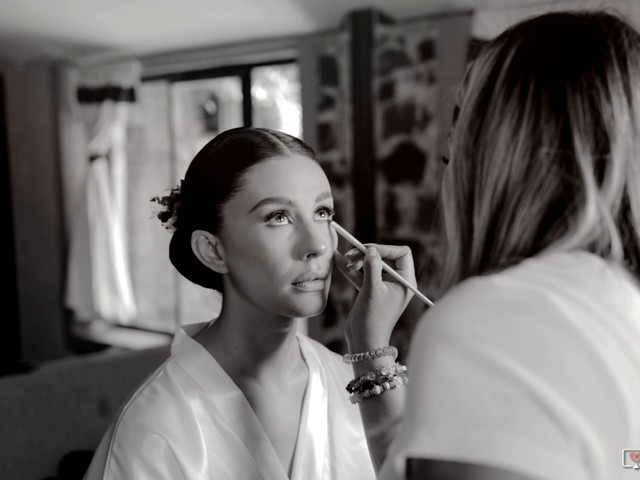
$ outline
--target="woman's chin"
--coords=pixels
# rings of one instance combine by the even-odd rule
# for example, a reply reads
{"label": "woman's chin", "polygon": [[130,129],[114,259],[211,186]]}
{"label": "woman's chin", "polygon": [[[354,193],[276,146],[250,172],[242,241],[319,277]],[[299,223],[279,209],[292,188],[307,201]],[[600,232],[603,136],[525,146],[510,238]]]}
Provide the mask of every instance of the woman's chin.
{"label": "woman's chin", "polygon": [[298,304],[295,309],[297,311],[294,317],[299,318],[304,318],[313,317],[318,315],[322,313],[325,309],[327,302],[327,296],[322,296],[321,298],[313,299],[308,299],[304,303],[304,305]]}

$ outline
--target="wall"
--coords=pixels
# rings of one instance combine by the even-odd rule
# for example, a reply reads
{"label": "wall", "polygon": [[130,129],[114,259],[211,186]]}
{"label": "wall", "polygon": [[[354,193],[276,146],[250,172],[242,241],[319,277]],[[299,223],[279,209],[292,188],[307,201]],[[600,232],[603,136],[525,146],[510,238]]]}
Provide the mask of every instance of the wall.
{"label": "wall", "polygon": [[[376,23],[374,31],[372,94],[374,126],[374,203],[376,240],[381,243],[408,245],[412,250],[419,290],[436,303],[441,293],[441,282],[445,251],[440,185],[445,168],[441,158],[448,154],[447,137],[451,123],[454,104],[454,92],[463,76],[466,63],[472,12],[460,12],[454,15],[445,15],[388,24]],[[414,297],[396,325],[391,341],[406,357],[415,325],[427,307],[418,299]]]}
{"label": "wall", "polygon": [[[362,241],[410,245],[413,251],[421,290],[435,300],[443,247],[436,219],[439,207],[439,185],[443,167],[440,156],[446,154],[447,136],[453,108],[452,90],[462,77],[466,59],[471,17],[470,12],[397,22],[377,10],[359,10],[346,19],[341,30],[308,38],[301,43],[301,56],[305,140],[315,149],[332,186],[337,221]],[[327,307],[323,313],[309,322],[309,331],[312,336],[339,353],[345,352],[344,321],[353,303],[356,290],[339,275],[334,275]],[[410,305],[394,332],[392,343],[406,354],[413,325],[425,309],[418,299]],[[352,247],[340,239],[338,250],[344,252]]]}
{"label": "wall", "polygon": [[0,74],[4,77],[6,127],[14,227],[15,257],[20,325],[20,342],[23,360],[37,361],[61,357],[67,354],[65,346],[64,313],[62,306],[63,249],[59,168],[57,149],[53,78],[48,64],[31,65],[18,68],[12,65],[0,64]]}
{"label": "wall", "polygon": [[640,28],[640,3],[636,0],[558,0],[552,1],[540,0],[529,5],[498,6],[479,8],[475,11],[472,29],[473,38],[488,39],[495,37],[507,28],[520,21],[530,17],[552,11],[584,9],[603,9],[618,13],[637,28]]}

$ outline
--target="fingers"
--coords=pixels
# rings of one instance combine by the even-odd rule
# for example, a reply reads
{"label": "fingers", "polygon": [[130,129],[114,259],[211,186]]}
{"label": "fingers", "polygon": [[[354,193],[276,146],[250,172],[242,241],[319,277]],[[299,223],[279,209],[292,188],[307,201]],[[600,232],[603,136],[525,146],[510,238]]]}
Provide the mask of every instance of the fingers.
{"label": "fingers", "polygon": [[[415,273],[415,269],[411,249],[406,246],[388,245],[368,243],[366,247],[374,247],[378,252],[381,259],[391,267],[406,280],[414,285],[416,284]],[[354,264],[358,258],[362,258],[362,253],[356,249],[352,249],[345,254],[346,258],[352,260]],[[386,272],[382,278],[388,279]],[[356,265],[356,270],[362,265]]]}
{"label": "fingers", "polygon": [[363,289],[370,291],[377,283],[382,282],[382,261],[376,248],[371,246],[367,248],[367,252],[365,256],[364,266],[363,285],[362,284]]}
{"label": "fingers", "polygon": [[399,273],[406,277],[405,272],[410,275],[414,275],[414,271],[415,269],[411,249],[407,246],[388,245],[376,244],[367,244],[367,247],[372,246],[378,251],[382,260],[390,264]]}
{"label": "fingers", "polygon": [[[337,268],[357,290],[364,288],[368,290],[375,287],[380,282],[397,282],[399,281],[387,272],[387,267],[391,267],[399,275],[414,286],[416,285],[415,270],[411,250],[408,246],[385,245],[370,243],[366,245],[368,249],[366,255],[354,248],[343,255],[336,251],[334,253],[334,261]],[[357,272],[364,266],[363,273]]]}
{"label": "fingers", "polygon": [[363,281],[363,276],[357,269],[348,267],[347,266],[349,263],[349,259],[346,258],[337,251],[334,251],[333,256],[335,266],[340,272],[357,290],[361,289]]}

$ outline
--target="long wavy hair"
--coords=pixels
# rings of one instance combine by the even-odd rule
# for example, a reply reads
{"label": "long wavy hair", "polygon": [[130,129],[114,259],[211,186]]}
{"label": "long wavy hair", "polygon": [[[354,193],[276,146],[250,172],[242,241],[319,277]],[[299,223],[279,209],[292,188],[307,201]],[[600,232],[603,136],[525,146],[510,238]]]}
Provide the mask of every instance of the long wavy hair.
{"label": "long wavy hair", "polygon": [[622,263],[639,278],[640,270],[640,34],[615,14],[601,11],[548,13],[519,23],[486,44],[466,74],[459,91],[459,110],[450,137],[450,161],[443,180],[443,196],[448,244],[448,255],[445,268],[445,289],[469,277],[491,273],[547,250],[585,250]]}

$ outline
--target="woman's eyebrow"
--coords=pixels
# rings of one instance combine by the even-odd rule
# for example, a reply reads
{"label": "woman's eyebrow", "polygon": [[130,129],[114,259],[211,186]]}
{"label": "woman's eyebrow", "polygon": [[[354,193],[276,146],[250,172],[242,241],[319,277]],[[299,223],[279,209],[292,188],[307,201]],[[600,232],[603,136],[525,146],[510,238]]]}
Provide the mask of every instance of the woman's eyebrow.
{"label": "woman's eyebrow", "polygon": [[[273,204],[282,205],[290,207],[294,207],[294,203],[291,199],[284,197],[268,197],[261,200],[252,207],[249,211],[250,213],[259,208],[265,205]],[[315,202],[318,203],[326,199],[333,199],[331,191],[324,191],[317,195]]]}
{"label": "woman's eyebrow", "polygon": [[332,194],[330,191],[326,191],[321,193],[316,197],[316,198],[315,202],[318,203],[326,199],[333,199]]}
{"label": "woman's eyebrow", "polygon": [[269,197],[261,200],[250,209],[249,212],[250,213],[259,208],[265,205],[274,204],[283,205],[291,207],[295,204],[291,200],[285,197]]}

